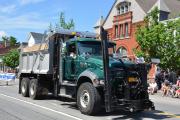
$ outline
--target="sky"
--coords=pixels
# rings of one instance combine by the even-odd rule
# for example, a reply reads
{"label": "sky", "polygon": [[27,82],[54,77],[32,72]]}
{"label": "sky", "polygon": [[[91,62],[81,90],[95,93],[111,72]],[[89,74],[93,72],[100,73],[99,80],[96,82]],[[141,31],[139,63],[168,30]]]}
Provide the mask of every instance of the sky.
{"label": "sky", "polygon": [[58,20],[60,12],[64,12],[65,14],[66,21],[69,21],[69,19],[73,19],[75,23],[75,29],[81,31],[88,31],[92,32],[94,31],[93,27],[94,27],[98,19],[102,16],[106,17],[114,2],[114,0],[0,0],[0,38],[3,36],[12,36],[16,37],[19,42],[27,42],[27,37],[29,32],[37,32],[44,33],[45,30],[47,30],[50,23],[55,24],[59,21]]}

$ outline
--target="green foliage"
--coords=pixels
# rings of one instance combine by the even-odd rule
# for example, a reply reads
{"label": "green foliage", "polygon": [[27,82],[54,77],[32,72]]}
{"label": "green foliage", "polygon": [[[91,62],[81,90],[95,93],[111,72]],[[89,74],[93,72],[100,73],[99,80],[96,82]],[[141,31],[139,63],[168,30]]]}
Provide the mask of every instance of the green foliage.
{"label": "green foliage", "polygon": [[61,12],[60,15],[60,22],[59,20],[60,27],[65,28],[66,26],[65,20],[65,16],[63,12]]}
{"label": "green foliage", "polygon": [[75,24],[73,19],[69,19],[71,20],[68,22],[66,22],[65,17],[65,16],[64,12],[61,12],[59,16],[59,22],[54,25],[54,28],[53,26],[50,22],[50,24],[48,28],[48,31],[53,31],[53,29],[57,30],[62,28],[65,29],[74,29],[75,28]]}
{"label": "green foliage", "polygon": [[17,40],[16,38],[12,36],[8,37],[6,36],[3,36],[2,38],[4,46],[5,44],[5,40],[6,42],[9,41],[10,42],[10,46],[14,46],[16,44]]}
{"label": "green foliage", "polygon": [[10,46],[14,46],[15,45],[17,41],[15,37],[11,36],[9,37],[10,45]]}
{"label": "green foliage", "polygon": [[19,65],[19,51],[17,50],[11,50],[10,52],[3,57],[3,63],[7,66],[13,68],[13,69]]}
{"label": "green foliage", "polygon": [[145,51],[144,53],[142,50],[133,49],[135,50],[133,50],[137,57],[146,57]]}
{"label": "green foliage", "polygon": [[140,26],[137,31],[136,36],[138,44],[141,46],[141,49],[144,54],[146,53],[146,59],[149,58],[160,58],[161,61],[160,66],[165,69],[169,68],[170,69],[175,70],[179,70],[180,68],[180,24],[180,19],[166,22],[158,22],[158,15],[159,11],[158,8],[156,8],[145,18],[145,22],[148,23],[144,26]]}
{"label": "green foliage", "polygon": [[69,19],[71,20],[68,22],[65,21],[65,15],[62,11],[60,14],[60,19],[59,24],[61,28],[66,29],[74,29],[75,25],[73,19]]}

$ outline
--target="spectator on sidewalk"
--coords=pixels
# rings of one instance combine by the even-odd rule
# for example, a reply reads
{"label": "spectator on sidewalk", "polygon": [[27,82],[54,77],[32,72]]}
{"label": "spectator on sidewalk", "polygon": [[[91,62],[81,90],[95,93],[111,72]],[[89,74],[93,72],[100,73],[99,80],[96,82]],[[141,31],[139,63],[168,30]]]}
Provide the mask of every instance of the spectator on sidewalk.
{"label": "spectator on sidewalk", "polygon": [[175,97],[180,97],[180,78],[178,78],[176,85],[177,89],[176,92]]}
{"label": "spectator on sidewalk", "polygon": [[149,86],[148,89],[148,93],[153,94],[157,92],[158,88],[157,83],[156,84],[155,80],[150,80]]}
{"label": "spectator on sidewalk", "polygon": [[168,80],[165,80],[163,84],[162,83],[162,88],[161,88],[163,92],[163,95],[161,96],[167,96],[169,94],[170,88],[170,84]]}
{"label": "spectator on sidewalk", "polygon": [[156,82],[158,86],[159,91],[162,87],[161,86],[164,81],[164,70],[163,70],[157,74],[155,78]]}

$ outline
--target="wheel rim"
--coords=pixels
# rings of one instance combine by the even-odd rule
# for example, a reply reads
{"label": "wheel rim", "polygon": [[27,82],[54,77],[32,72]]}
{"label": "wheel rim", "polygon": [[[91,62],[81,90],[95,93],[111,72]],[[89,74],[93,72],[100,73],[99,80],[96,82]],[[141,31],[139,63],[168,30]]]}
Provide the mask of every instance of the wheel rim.
{"label": "wheel rim", "polygon": [[21,89],[22,93],[25,93],[26,89],[25,90],[26,86],[24,82],[22,82]]}
{"label": "wheel rim", "polygon": [[86,108],[88,105],[90,100],[90,96],[88,92],[87,91],[83,91],[80,97],[80,102],[82,107]]}
{"label": "wheel rim", "polygon": [[35,85],[36,84],[32,83],[30,89],[30,94],[33,95],[34,95],[35,91]]}

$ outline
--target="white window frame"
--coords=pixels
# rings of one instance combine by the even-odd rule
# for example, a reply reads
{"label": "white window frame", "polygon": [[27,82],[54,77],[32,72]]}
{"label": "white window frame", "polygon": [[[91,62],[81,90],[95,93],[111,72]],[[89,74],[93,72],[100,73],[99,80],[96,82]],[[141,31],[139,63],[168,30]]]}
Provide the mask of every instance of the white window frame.
{"label": "white window frame", "polygon": [[117,14],[119,15],[124,14],[130,11],[130,5],[132,5],[128,2],[123,2],[119,4],[117,8]]}

